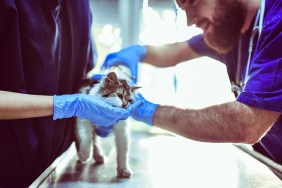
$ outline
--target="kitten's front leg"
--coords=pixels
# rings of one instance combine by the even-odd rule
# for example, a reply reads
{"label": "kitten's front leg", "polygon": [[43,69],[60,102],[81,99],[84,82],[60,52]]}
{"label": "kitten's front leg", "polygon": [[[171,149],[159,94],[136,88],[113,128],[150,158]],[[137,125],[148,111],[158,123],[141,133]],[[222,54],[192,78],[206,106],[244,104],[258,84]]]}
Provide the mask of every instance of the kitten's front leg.
{"label": "kitten's front leg", "polygon": [[129,143],[130,142],[129,137],[128,129],[126,121],[120,121],[115,127],[114,125],[114,130],[116,146],[117,154],[117,176],[121,178],[129,178],[133,173],[129,167],[128,161]]}
{"label": "kitten's front leg", "polygon": [[81,162],[83,162],[83,163],[88,161],[92,155],[92,150],[93,152],[92,145],[92,134],[93,128],[91,123],[87,120],[79,118],[77,118],[77,122],[75,126],[75,141],[78,157]]}
{"label": "kitten's front leg", "polygon": [[96,133],[94,129],[93,130],[92,136],[93,142],[93,159],[94,159],[96,163],[104,163],[105,161],[102,150],[101,150],[100,146],[100,142],[99,138]]}

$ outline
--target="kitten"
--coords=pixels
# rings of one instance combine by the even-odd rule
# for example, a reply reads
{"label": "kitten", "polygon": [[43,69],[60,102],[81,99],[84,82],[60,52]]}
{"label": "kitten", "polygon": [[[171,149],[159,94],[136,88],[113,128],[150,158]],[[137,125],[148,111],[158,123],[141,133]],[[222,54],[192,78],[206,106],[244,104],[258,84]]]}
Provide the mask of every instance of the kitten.
{"label": "kitten", "polygon": [[[76,147],[79,159],[82,162],[87,162],[93,156],[96,163],[104,163],[104,158],[101,149],[99,145],[97,136],[106,137],[112,130],[115,136],[115,140],[117,155],[117,176],[121,178],[127,178],[131,176],[132,172],[129,166],[128,161],[129,139],[129,132],[126,120],[120,122],[112,127],[99,127],[92,124],[89,120],[78,118],[75,128],[75,139]],[[110,72],[96,84],[91,80],[87,80],[86,85],[81,88],[80,92],[88,94],[99,98],[103,98],[106,102],[112,105],[117,107],[121,107],[125,108],[129,104],[134,102],[134,91],[140,87],[136,87],[130,86],[126,80],[118,78],[115,72]]]}

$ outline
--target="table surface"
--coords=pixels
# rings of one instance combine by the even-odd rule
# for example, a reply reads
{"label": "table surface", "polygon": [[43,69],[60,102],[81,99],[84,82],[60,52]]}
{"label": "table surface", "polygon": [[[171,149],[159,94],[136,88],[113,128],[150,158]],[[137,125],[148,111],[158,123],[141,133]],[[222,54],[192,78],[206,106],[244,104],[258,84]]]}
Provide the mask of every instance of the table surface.
{"label": "table surface", "polygon": [[72,145],[65,156],[57,165],[39,187],[67,187],[124,188],[169,188],[173,187],[180,188],[185,188],[189,187],[194,188],[255,188],[259,187],[268,188],[282,188],[282,181],[265,165],[241,150],[231,144],[217,144],[198,142],[163,132],[137,131],[131,131],[131,140],[129,156],[129,162],[134,173],[133,176],[127,179],[120,179],[116,177],[116,153],[112,143],[114,135],[103,139],[103,148],[107,159],[105,164],[97,164],[92,160],[87,163],[83,164],[78,161],[74,145]]}

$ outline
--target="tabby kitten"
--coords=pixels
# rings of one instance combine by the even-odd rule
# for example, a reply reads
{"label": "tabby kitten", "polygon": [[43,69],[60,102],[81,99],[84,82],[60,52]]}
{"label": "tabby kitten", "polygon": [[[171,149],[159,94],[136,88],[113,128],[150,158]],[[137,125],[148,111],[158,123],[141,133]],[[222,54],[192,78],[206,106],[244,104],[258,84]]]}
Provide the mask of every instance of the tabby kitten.
{"label": "tabby kitten", "polygon": [[[128,163],[129,141],[129,132],[126,120],[118,122],[120,123],[111,127],[99,127],[93,124],[89,120],[78,118],[75,128],[75,140],[78,157],[81,162],[87,162],[93,156],[96,163],[104,163],[104,157],[101,149],[98,142],[99,141],[97,136],[106,137],[112,130],[115,136],[115,140],[117,155],[117,176],[121,178],[127,178],[131,176],[132,172],[130,168]],[[119,79],[115,72],[109,72],[106,77],[101,79],[98,83],[94,84],[91,80],[87,80],[87,84],[81,88],[80,92],[88,94],[99,98],[103,98],[106,102],[112,105],[117,107],[121,107],[125,108],[130,103],[134,103],[134,91],[140,87],[134,87],[129,85],[125,79]]]}

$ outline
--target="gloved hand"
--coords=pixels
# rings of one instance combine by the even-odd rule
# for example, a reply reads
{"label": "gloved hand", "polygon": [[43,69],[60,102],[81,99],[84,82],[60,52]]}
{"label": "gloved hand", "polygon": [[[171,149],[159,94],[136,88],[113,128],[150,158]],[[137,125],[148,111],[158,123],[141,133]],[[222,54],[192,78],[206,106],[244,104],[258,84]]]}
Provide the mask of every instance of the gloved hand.
{"label": "gloved hand", "polygon": [[131,46],[126,48],[121,50],[121,51],[109,54],[106,58],[101,68],[103,69],[108,68],[115,65],[124,65],[128,67],[130,69],[133,82],[135,83],[137,82],[138,64],[140,61],[141,60],[146,56],[147,50],[144,46],[138,45],[133,45]]}
{"label": "gloved hand", "polygon": [[96,134],[100,136],[101,137],[106,137],[112,132],[113,128],[113,126],[101,127],[103,126],[97,126],[95,129]]}
{"label": "gloved hand", "polygon": [[89,95],[83,94],[74,94],[68,95],[54,96],[54,111],[53,118],[54,120],[63,118],[67,118],[76,116],[87,119],[99,126],[109,126],[113,125],[117,123],[121,120],[127,119],[136,107],[140,105],[142,102],[141,100],[137,101],[133,104],[128,106],[126,109],[122,108],[114,107],[108,104],[102,100],[98,98]]}
{"label": "gloved hand", "polygon": [[152,121],[156,108],[160,105],[149,102],[139,93],[136,98],[136,101],[143,101],[141,105],[140,105],[135,109],[131,115],[132,118],[136,120],[141,121],[148,124],[148,125],[152,125]]}

